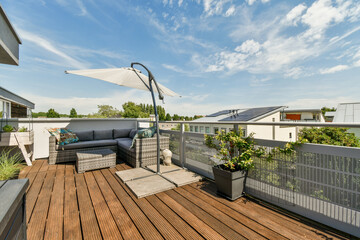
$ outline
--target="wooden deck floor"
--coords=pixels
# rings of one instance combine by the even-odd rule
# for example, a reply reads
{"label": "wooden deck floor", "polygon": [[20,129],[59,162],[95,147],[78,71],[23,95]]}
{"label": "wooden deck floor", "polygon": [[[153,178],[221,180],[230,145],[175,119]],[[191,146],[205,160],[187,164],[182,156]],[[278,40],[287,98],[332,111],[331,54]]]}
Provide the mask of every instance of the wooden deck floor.
{"label": "wooden deck floor", "polygon": [[20,173],[19,178],[29,178],[30,184],[27,190],[26,215],[28,223],[28,239],[155,239],[344,239],[348,237],[301,218],[297,217],[263,205],[245,198],[232,202],[219,197],[215,193],[213,183],[207,181],[178,188],[141,199],[137,199],[115,175],[115,171],[131,168],[124,163],[118,164],[116,168],[99,170],[77,174],[72,164],[47,165],[47,160],[36,160],[32,167],[26,167]]}

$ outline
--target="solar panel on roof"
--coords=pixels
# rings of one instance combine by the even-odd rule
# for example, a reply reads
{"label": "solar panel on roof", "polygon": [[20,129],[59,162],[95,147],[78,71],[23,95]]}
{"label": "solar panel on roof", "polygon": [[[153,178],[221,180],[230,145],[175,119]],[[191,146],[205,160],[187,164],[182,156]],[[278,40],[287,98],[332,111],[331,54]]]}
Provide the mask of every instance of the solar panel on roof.
{"label": "solar panel on roof", "polygon": [[206,117],[218,117],[218,116],[230,113],[231,110],[223,110],[209,115],[206,115]]}
{"label": "solar panel on roof", "polygon": [[270,107],[254,108],[246,110],[237,114],[235,114],[229,117],[225,118],[219,121],[248,121],[255,118],[280,108],[281,107],[277,106],[275,107]]}

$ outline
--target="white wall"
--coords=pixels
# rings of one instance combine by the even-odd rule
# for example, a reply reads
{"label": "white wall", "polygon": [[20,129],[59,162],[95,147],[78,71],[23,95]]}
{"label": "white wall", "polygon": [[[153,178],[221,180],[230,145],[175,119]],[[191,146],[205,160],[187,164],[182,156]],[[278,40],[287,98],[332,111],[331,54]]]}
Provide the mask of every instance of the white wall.
{"label": "white wall", "polygon": [[[91,130],[98,130],[115,129],[136,128],[138,119],[79,119],[62,118],[58,119],[33,119],[30,124],[33,127],[29,126],[29,119],[10,119],[8,123],[16,128],[25,127],[29,129],[33,129],[34,133],[34,151],[35,159],[42,158],[47,158],[49,155],[49,137],[50,135],[47,129],[52,128],[68,128],[74,131]],[[146,127],[147,123],[142,123],[140,127]]]}

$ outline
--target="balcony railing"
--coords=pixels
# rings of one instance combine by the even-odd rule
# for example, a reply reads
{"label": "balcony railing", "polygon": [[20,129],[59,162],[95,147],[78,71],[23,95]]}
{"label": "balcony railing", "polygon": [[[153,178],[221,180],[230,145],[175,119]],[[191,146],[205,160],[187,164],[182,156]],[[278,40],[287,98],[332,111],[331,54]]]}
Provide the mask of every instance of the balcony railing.
{"label": "balcony railing", "polygon": [[[296,153],[292,156],[280,154],[275,155],[273,161],[269,163],[260,159],[255,159],[256,165],[255,169],[250,171],[246,185],[246,193],[253,196],[314,220],[351,234],[360,237],[360,148],[356,148],[314,144],[304,144],[296,149]],[[213,180],[212,166],[218,163],[214,157],[215,151],[207,147],[204,143],[204,133],[185,132],[183,124],[192,122],[179,122],[181,126],[181,131],[161,130],[162,134],[170,136],[170,149],[173,153],[173,162],[207,177]],[[341,127],[360,127],[360,125],[352,124],[306,123],[291,123],[291,126],[313,126],[318,127],[322,126]],[[255,139],[258,146],[265,146],[270,150],[275,147],[282,147],[286,142],[273,140]],[[269,126],[285,125],[283,123],[267,123],[263,124]],[[237,129],[238,125],[244,125],[248,123],[234,123],[234,129]],[[250,123],[254,125],[263,125],[258,123]]]}

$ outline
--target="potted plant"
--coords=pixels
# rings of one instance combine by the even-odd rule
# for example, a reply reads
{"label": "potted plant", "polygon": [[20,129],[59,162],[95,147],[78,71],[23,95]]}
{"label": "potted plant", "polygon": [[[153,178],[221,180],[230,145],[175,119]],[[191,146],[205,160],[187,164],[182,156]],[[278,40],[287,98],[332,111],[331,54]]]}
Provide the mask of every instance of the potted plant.
{"label": "potted plant", "polygon": [[272,159],[272,153],[267,153],[263,147],[255,146],[253,135],[252,133],[247,137],[242,137],[242,131],[231,131],[227,133],[223,131],[214,136],[205,135],[205,143],[208,147],[216,149],[219,153],[213,157],[215,157],[223,162],[223,163],[213,167],[213,172],[218,192],[220,194],[231,200],[235,200],[243,195],[243,193],[248,171],[254,167],[253,158],[256,157],[262,157],[269,161]]}

